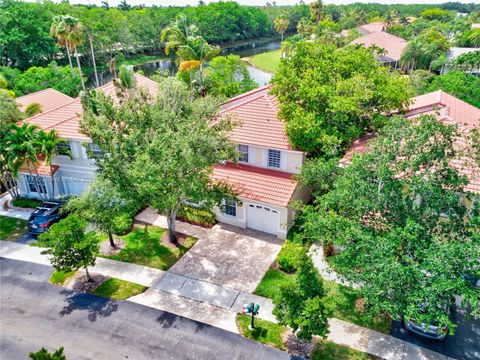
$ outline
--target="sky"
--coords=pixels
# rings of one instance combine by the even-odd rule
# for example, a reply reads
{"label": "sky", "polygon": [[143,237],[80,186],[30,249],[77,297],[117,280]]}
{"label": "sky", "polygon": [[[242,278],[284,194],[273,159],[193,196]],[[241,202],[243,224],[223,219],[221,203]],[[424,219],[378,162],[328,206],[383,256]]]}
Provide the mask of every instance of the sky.
{"label": "sky", "polygon": [[[345,4],[357,2],[371,3],[373,2],[385,4],[410,4],[414,3],[429,4],[438,4],[447,2],[450,0],[324,0],[324,3],[328,4],[332,3],[337,4]],[[148,6],[151,5],[165,6],[174,5],[181,6],[198,4],[198,0],[127,0],[127,3],[134,5],[144,4]],[[236,2],[246,5],[254,5],[261,6],[268,2],[272,3],[274,0],[236,0]],[[71,4],[79,3],[86,4],[100,4],[102,0],[69,0]],[[295,5],[300,0],[275,0],[277,5]],[[110,6],[116,6],[121,0],[108,0]],[[480,0],[469,0],[465,1],[461,1],[459,2],[476,3],[480,3]],[[217,0],[204,0],[205,3],[215,2]],[[305,3],[310,3],[310,0],[304,0]],[[55,0],[53,1],[57,2],[59,1]]]}

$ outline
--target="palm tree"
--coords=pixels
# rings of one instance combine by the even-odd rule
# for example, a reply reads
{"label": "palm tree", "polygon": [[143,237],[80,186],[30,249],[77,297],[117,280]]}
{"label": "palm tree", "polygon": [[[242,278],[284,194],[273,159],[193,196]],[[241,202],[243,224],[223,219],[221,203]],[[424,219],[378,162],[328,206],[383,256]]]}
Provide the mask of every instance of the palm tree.
{"label": "palm tree", "polygon": [[118,6],[118,9],[121,10],[130,10],[131,8],[131,7],[127,2],[126,0],[121,0]]}
{"label": "palm tree", "polygon": [[403,15],[403,16],[400,17],[399,21],[402,26],[405,26],[409,24],[409,19],[408,17]]}
{"label": "palm tree", "polygon": [[305,18],[301,18],[297,25],[297,30],[298,34],[299,34],[306,38],[307,37],[311,34],[313,33],[313,25],[309,19]]}
{"label": "palm tree", "polygon": [[60,16],[56,16],[53,21],[50,31],[53,36],[56,36],[61,46],[65,46],[69,60],[70,65],[73,70],[70,54],[72,50],[75,55],[77,62],[77,66],[79,70],[81,83],[84,91],[85,87],[79,59],[77,50],[77,46],[82,43],[83,27],[79,20],[77,18],[67,15]]}
{"label": "palm tree", "polygon": [[472,44],[472,45],[476,48],[480,47],[480,29],[474,29],[468,37],[468,39]]}
{"label": "palm tree", "polygon": [[88,37],[91,54],[94,71],[95,81],[96,87],[99,87],[100,85],[98,77],[97,69],[96,64],[95,56],[93,48],[93,38],[92,40],[93,34],[92,32],[89,28],[88,33]]}
{"label": "palm tree", "polygon": [[[55,183],[52,160],[54,156],[59,154],[58,145],[62,144],[66,144],[66,142],[58,137],[58,136],[54,129],[47,133],[41,129],[37,134],[39,149],[39,153],[44,157],[45,163],[49,166],[50,170],[52,189],[51,188],[53,198],[55,195]],[[62,151],[61,155],[66,155],[71,157],[71,153],[68,151]]]}
{"label": "palm tree", "polygon": [[409,42],[407,46],[404,50],[401,56],[400,60],[400,64],[403,68],[407,70],[412,68],[416,68],[422,61],[423,63],[423,58],[424,46],[421,40],[417,36]]}
{"label": "palm tree", "polygon": [[109,8],[109,4],[108,1],[104,0],[102,1],[101,2],[101,7],[105,10],[109,10],[110,6]]}
{"label": "palm tree", "polygon": [[283,43],[284,34],[286,30],[287,30],[289,25],[289,21],[287,17],[285,15],[281,15],[274,20],[274,25],[276,30],[281,36],[281,40]]}
{"label": "palm tree", "polygon": [[64,16],[54,16],[50,29],[50,35],[56,37],[58,41],[58,45],[61,47],[65,47],[67,52],[68,61],[72,72],[72,76],[74,76],[73,66],[72,64],[70,50],[69,46],[67,46],[67,40],[68,36],[65,22],[64,21]]}
{"label": "palm tree", "polygon": [[310,4],[310,17],[313,22],[318,25],[319,22],[323,20],[324,16],[324,6],[322,0],[317,0],[311,3]]}
{"label": "palm tree", "polygon": [[165,42],[165,53],[168,55],[172,49],[175,51],[178,47],[187,43],[187,38],[198,35],[198,30],[196,26],[189,24],[187,17],[182,14],[176,18],[177,19],[162,30],[160,38],[161,42]]}

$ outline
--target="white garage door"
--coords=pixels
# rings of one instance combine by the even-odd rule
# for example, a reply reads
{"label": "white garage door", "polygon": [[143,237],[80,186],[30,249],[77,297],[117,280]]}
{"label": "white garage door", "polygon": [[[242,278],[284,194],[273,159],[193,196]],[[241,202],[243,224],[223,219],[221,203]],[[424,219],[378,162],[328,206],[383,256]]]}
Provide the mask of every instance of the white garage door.
{"label": "white garage door", "polygon": [[248,204],[247,209],[247,227],[264,232],[276,235],[278,234],[279,226],[279,215],[278,211],[272,208],[260,205],[252,204]]}

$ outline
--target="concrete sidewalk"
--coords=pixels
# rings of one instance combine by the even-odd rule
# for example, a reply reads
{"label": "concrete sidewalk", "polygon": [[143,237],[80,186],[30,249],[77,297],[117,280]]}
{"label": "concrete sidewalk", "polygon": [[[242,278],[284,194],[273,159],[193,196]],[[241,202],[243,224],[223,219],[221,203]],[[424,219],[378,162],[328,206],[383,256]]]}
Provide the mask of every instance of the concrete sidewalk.
{"label": "concrete sidewalk", "polygon": [[31,212],[25,211],[14,210],[7,207],[7,203],[11,200],[11,195],[7,193],[0,197],[0,215],[19,219],[28,220],[31,214]]}
{"label": "concrete sidewalk", "polygon": [[[150,287],[147,291],[127,300],[169,312],[237,333],[236,316],[241,310],[243,305],[253,302],[260,304],[259,318],[275,322],[276,320],[272,313],[273,305],[271,300],[245,292],[181,275],[137,265],[97,257],[97,263],[90,271],[104,275],[136,283]],[[423,359],[451,359],[446,356],[379,332],[337,319],[329,319],[330,331],[327,340],[386,359],[418,360]],[[47,257],[41,254],[41,248],[10,242],[0,241],[0,257],[32,262],[45,265],[51,265]]]}

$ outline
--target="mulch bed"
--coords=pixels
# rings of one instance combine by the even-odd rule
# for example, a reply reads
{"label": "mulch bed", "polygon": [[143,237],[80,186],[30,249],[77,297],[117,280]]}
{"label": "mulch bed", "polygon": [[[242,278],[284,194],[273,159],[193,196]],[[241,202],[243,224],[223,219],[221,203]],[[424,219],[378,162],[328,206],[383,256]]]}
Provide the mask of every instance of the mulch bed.
{"label": "mulch bed", "polygon": [[118,254],[121,250],[125,248],[126,244],[122,239],[114,238],[115,247],[113,248],[111,247],[109,239],[106,240],[101,243],[100,242],[99,254],[105,256],[110,256]]}
{"label": "mulch bed", "polygon": [[218,223],[216,222],[213,224],[209,224],[192,221],[185,218],[179,217],[177,217],[177,220],[182,222],[197,226],[202,227],[208,229],[210,229]]}
{"label": "mulch bed", "polygon": [[93,281],[88,281],[86,275],[83,271],[79,271],[66,281],[63,286],[71,290],[82,292],[89,293],[93,292],[96,288],[109,279],[109,277],[104,276],[100,274],[92,273],[90,274]]}
{"label": "mulch bed", "polygon": [[290,331],[286,331],[283,336],[283,341],[288,353],[296,357],[301,357],[309,359],[312,353],[315,344],[314,341],[303,340],[299,339]]}
{"label": "mulch bed", "polygon": [[174,243],[170,242],[170,239],[168,230],[165,232],[160,240],[160,244],[169,247],[173,248],[177,248],[181,246],[185,246],[186,239],[190,236],[187,235],[182,233],[176,232],[177,241]]}

